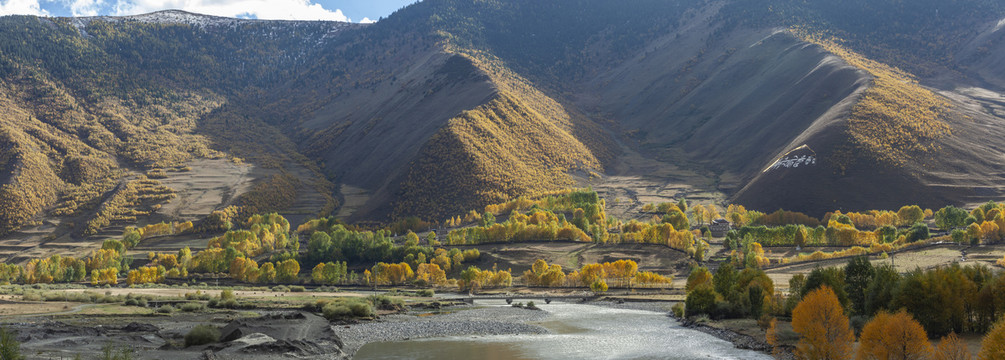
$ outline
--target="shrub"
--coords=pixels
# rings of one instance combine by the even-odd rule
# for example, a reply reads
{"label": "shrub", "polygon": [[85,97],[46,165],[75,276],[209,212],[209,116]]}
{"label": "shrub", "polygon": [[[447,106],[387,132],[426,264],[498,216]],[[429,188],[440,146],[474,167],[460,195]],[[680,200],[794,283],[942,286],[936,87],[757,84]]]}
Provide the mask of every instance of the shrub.
{"label": "shrub", "polygon": [[216,327],[209,325],[197,325],[185,335],[184,339],[186,347],[206,344],[213,343],[219,340],[220,332]]}
{"label": "shrub", "polygon": [[289,291],[292,292],[303,292],[306,290],[304,286],[290,286]]}
{"label": "shrub", "polygon": [[683,302],[679,302],[674,305],[671,309],[674,315],[678,318],[683,318],[684,316],[684,304]]}
{"label": "shrub", "polygon": [[401,308],[403,305],[403,301],[397,298],[393,298],[385,295],[371,295],[368,299],[375,307],[381,310],[395,310]]}
{"label": "shrub", "polygon": [[432,297],[435,295],[434,290],[430,289],[423,289],[425,290],[420,290],[417,294],[418,296],[425,297]]}
{"label": "shrub", "polygon": [[200,311],[204,309],[204,305],[203,305],[199,303],[184,303],[179,309],[185,312],[191,312]]}
{"label": "shrub", "polygon": [[24,358],[20,350],[20,344],[16,338],[16,333],[4,327],[0,329],[0,359],[6,359],[19,360]]}
{"label": "shrub", "polygon": [[232,300],[236,300],[236,297],[232,290],[228,289],[226,290],[221,291],[220,295],[220,299],[221,301]]}
{"label": "shrub", "polygon": [[174,312],[175,310],[174,306],[168,305],[163,305],[156,310],[159,313],[166,314],[170,314]]}
{"label": "shrub", "polygon": [[342,320],[351,318],[353,316],[353,312],[347,305],[341,304],[330,303],[323,306],[322,312],[323,316],[330,321],[335,320]]}
{"label": "shrub", "polygon": [[374,311],[373,307],[369,304],[364,302],[353,302],[348,305],[351,310],[353,315],[357,317],[370,317],[374,316]]}
{"label": "shrub", "polygon": [[238,302],[234,299],[226,299],[228,300],[223,300],[218,302],[218,307],[222,308],[233,309],[238,307]]}

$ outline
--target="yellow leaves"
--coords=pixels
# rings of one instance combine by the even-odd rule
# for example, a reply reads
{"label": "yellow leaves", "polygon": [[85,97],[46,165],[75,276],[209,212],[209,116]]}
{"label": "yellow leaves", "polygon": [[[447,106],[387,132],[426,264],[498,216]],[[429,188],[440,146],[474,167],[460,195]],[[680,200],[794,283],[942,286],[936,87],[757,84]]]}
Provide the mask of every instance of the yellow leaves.
{"label": "yellow leaves", "polygon": [[280,262],[276,265],[275,280],[282,283],[292,283],[297,280],[300,269],[299,263],[293,259],[288,259]]}
{"label": "yellow leaves", "polygon": [[260,275],[259,265],[252,259],[242,257],[238,257],[231,261],[229,269],[229,274],[232,279],[245,282],[254,283],[258,282],[258,278]]}
{"label": "yellow leaves", "polygon": [[510,271],[498,270],[482,270],[472,266],[462,272],[458,284],[461,289],[493,288],[506,287],[512,286],[512,276]]}
{"label": "yellow leaves", "polygon": [[[817,44],[852,65],[868,72],[874,77],[873,84],[854,107],[848,122],[848,133],[856,146],[865,151],[870,158],[885,163],[901,166],[919,154],[936,152],[939,148],[937,140],[951,134],[951,127],[941,119],[951,105],[947,100],[919,85],[912,76],[900,70],[869,59],[838,44],[838,39],[827,39],[798,31],[805,41]],[[850,164],[838,164],[845,167]]]}
{"label": "yellow leaves", "polygon": [[565,284],[566,278],[561,266],[553,264],[550,267],[545,260],[537,259],[530,270],[525,271],[523,277],[527,285],[534,286],[544,286],[549,287],[562,286]]}
{"label": "yellow leaves", "polygon": [[899,312],[892,314],[880,312],[862,328],[857,359],[925,359],[933,352],[933,348],[923,327],[909,314],[902,308]]}
{"label": "yellow leaves", "polygon": [[[597,170],[601,168],[600,163],[588,147],[579,141],[561,121],[569,119],[569,115],[559,107],[540,105],[548,99],[542,94],[501,91],[496,98],[479,107],[465,112],[453,119],[427,142],[419,156],[419,160],[413,164],[402,187],[405,197],[395,209],[395,216],[418,214],[442,217],[464,208],[501,202],[521,196],[564,188],[574,184],[568,173],[578,169]],[[492,207],[490,212],[501,211],[502,207]]]}
{"label": "yellow leaves", "polygon": [[932,355],[931,360],[972,360],[973,358],[966,344],[954,333],[950,333],[950,334],[942,338]]}
{"label": "yellow leaves", "polygon": [[151,283],[159,283],[164,280],[166,273],[165,268],[161,266],[155,267],[146,266],[135,269],[129,271],[127,275],[127,285],[133,285]]}
{"label": "yellow leaves", "polygon": [[416,272],[416,279],[417,281],[421,280],[430,285],[439,286],[445,285],[447,281],[446,274],[437,264],[429,263],[418,264]]}
{"label": "yellow leaves", "polygon": [[378,285],[383,284],[400,285],[414,278],[415,274],[411,268],[407,263],[391,264],[380,262],[373,267],[371,274],[373,282]]}
{"label": "yellow leaves", "polygon": [[96,269],[91,271],[91,283],[93,286],[106,285],[116,285],[118,282],[118,275],[119,269],[116,267],[112,267],[114,268]]}
{"label": "yellow leaves", "polygon": [[981,360],[993,360],[1005,358],[1005,320],[999,320],[989,332],[985,336],[981,343],[981,349],[977,357]]}
{"label": "yellow leaves", "polygon": [[96,270],[119,266],[120,260],[120,254],[115,249],[100,249],[93,252],[86,260],[86,270]]}
{"label": "yellow leaves", "polygon": [[258,183],[247,193],[240,198],[241,209],[244,214],[253,214],[281,210],[293,205],[298,192],[298,188],[303,185],[297,177],[289,173],[284,172],[273,176],[268,180]]}
{"label": "yellow leaves", "polygon": [[852,349],[855,338],[849,324],[849,320],[832,289],[827,286],[822,286],[806,295],[793,311],[792,316],[792,328],[801,336],[796,348],[797,357],[803,359],[852,359]]}

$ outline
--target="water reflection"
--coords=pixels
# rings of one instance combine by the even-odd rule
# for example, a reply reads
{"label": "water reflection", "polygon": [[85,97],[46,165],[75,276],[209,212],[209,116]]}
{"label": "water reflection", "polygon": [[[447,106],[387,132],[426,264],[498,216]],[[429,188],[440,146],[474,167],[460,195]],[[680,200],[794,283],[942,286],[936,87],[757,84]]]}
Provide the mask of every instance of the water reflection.
{"label": "water reflection", "polygon": [[730,343],[700,332],[684,328],[663,313],[637,310],[615,309],[590,305],[562,303],[538,306],[552,314],[547,320],[538,324],[550,330],[551,334],[504,335],[480,336],[461,336],[368,344],[362,347],[356,355],[355,359],[552,359],[771,359],[767,355],[751,351],[737,349]]}

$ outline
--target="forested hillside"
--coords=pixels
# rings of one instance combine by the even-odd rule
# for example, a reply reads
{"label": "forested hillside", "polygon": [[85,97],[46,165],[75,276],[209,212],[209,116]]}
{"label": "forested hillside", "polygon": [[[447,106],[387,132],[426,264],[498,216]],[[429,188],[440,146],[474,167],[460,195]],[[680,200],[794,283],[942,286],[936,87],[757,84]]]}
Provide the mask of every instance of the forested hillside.
{"label": "forested hillside", "polygon": [[192,159],[223,158],[259,168],[251,190],[224,204],[240,215],[282,210],[328,214],[340,205],[337,185],[350,185],[365,193],[348,219],[386,221],[415,216],[434,222],[465,209],[617,175],[649,176],[647,169],[623,166],[625,153],[698,172],[734,202],[767,211],[783,208],[814,213],[836,208],[863,209],[906,203],[935,206],[1005,196],[997,180],[1002,165],[1002,93],[1005,5],[989,0],[927,1],[806,1],[522,0],[426,0],[406,7],[372,26],[340,23],[239,20],[171,12],[128,17],[56,18],[0,17],[0,168],[0,232],[6,233],[49,216],[72,217],[72,232],[83,236],[149,215],[175,195],[157,179],[185,170]]}

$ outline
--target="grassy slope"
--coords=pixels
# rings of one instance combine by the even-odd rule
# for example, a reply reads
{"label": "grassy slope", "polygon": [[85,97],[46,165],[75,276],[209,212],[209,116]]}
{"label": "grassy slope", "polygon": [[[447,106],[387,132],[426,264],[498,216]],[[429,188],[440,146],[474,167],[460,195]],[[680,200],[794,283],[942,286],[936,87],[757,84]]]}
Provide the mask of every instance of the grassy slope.
{"label": "grassy slope", "polygon": [[[257,88],[269,86],[274,72],[271,67],[284,62],[282,51],[273,57],[260,55],[276,47],[293,47],[297,36],[321,36],[326,29],[319,25],[286,38],[259,39],[260,47],[248,52],[219,45],[209,52],[209,44],[245,42],[263,35],[264,26],[212,31],[181,24],[113,23],[97,20],[84,23],[85,38],[68,19],[48,19],[29,17],[5,17],[0,22],[6,36],[0,43],[0,102],[4,103],[0,118],[5,140],[17,146],[5,147],[5,195],[0,201],[5,213],[0,233],[16,229],[46,209],[56,208],[58,215],[88,214],[104,201],[115,181],[126,172],[177,167],[193,157],[225,157],[218,149],[240,157],[262,156],[273,149],[244,151],[228,147],[232,140],[221,132],[253,134],[256,144],[279,144],[285,141],[280,133],[257,126],[239,126],[259,120],[243,117],[229,123],[218,132],[206,131],[205,125],[212,124],[226,102],[240,103]],[[272,166],[297,159],[293,146],[270,152],[283,154]],[[240,76],[231,62],[247,64]],[[259,207],[259,211],[277,207]],[[109,184],[103,188],[94,184]]]}

